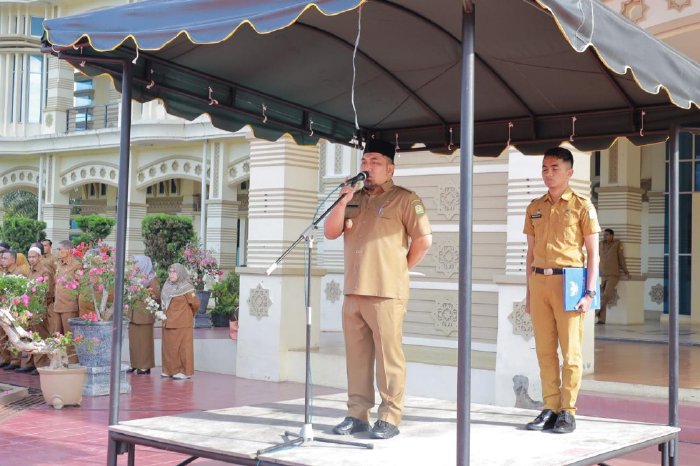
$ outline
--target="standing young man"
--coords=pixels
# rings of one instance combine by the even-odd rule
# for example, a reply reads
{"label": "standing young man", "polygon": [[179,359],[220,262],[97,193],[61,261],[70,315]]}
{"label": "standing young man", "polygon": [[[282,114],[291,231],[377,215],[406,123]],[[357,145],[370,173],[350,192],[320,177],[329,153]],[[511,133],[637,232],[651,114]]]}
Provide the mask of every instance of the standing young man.
{"label": "standing young man", "polygon": [[393,437],[399,433],[398,427],[402,416],[406,372],[402,341],[402,329],[409,293],[408,271],[422,260],[431,245],[432,239],[430,226],[422,200],[414,193],[393,184],[395,146],[386,142],[369,140],[362,156],[361,170],[369,173],[362,190],[355,194],[353,186],[344,186],[340,192],[341,199],[324,223],[325,237],[332,240],[344,234],[345,279],[344,283],[343,328],[345,341],[348,385],[347,417],[332,430],[335,434],[343,435],[370,430],[369,415],[375,403],[374,374],[376,364],[377,386],[382,400],[377,413],[377,420],[370,432],[371,438],[384,439]]}
{"label": "standing young man", "polygon": [[[542,178],[549,191],[545,195],[532,201],[526,209],[524,232],[527,236],[526,274],[527,280],[526,312],[530,314],[532,320],[545,409],[525,427],[530,430],[550,430],[556,433],[569,433],[575,430],[576,402],[581,383],[583,327],[585,313],[589,310],[594,297],[598,275],[598,238],[600,230],[595,209],[589,199],[574,192],[568,185],[573,172],[573,155],[566,148],[556,147],[546,151],[542,162]],[[587,267],[586,290],[575,311],[564,311],[563,280],[564,267]],[[560,345],[563,360],[561,372],[557,350]],[[583,249],[585,244],[587,259],[584,258]]]}
{"label": "standing young man", "polygon": [[600,245],[600,267],[601,289],[601,305],[600,310],[596,312],[598,319],[597,324],[605,324],[606,318],[607,305],[614,295],[620,278],[620,271],[624,272],[625,278],[629,279],[630,277],[624,254],[623,245],[621,241],[615,239],[613,230],[607,227],[604,231],[604,238]]}

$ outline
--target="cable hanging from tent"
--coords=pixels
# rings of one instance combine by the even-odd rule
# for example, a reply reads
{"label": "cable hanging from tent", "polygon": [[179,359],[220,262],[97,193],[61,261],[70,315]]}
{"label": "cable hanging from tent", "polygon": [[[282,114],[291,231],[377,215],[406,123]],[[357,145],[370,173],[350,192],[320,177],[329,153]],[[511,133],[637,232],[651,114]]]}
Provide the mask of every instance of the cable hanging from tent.
{"label": "cable hanging from tent", "polygon": [[641,125],[639,133],[639,135],[643,137],[644,135],[644,117],[646,114],[647,113],[643,110],[641,110]]}
{"label": "cable hanging from tent", "polygon": [[209,97],[209,101],[208,105],[210,106],[215,105],[219,105],[219,104],[218,100],[214,99],[213,96],[213,91],[211,87],[211,86],[208,87]]}
{"label": "cable hanging from tent", "polygon": [[263,102],[262,107],[262,114],[263,118],[262,123],[267,123],[268,118],[266,114],[267,107]]}
{"label": "cable hanging from tent", "polygon": [[313,136],[314,134],[313,125],[314,123],[310,116],[309,121],[309,136]]}
{"label": "cable hanging from tent", "polygon": [[137,62],[139,57],[139,49],[137,45],[136,48],[136,55],[134,59],[132,60],[132,64],[134,64],[134,66]]}
{"label": "cable hanging from tent", "polygon": [[351,92],[351,102],[353,109],[354,115],[355,129],[359,131],[360,129],[358,121],[358,117],[357,110],[355,102],[355,94],[356,72],[356,56],[358,48],[361,35],[361,19],[362,5],[358,10],[358,29],[356,39],[354,46],[352,61],[353,72]]}
{"label": "cable hanging from tent", "polygon": [[395,133],[395,149],[396,153],[400,158],[399,150],[400,152],[399,141],[399,137],[398,133],[399,132]]}
{"label": "cable hanging from tent", "polygon": [[511,131],[514,126],[513,122],[509,120],[508,125],[508,138],[506,144],[506,148],[510,147],[511,143]]}
{"label": "cable hanging from tent", "polygon": [[153,78],[154,71],[151,67],[149,74],[150,81],[149,82],[146,86],[146,89],[152,89],[154,86],[155,88],[155,82]]}
{"label": "cable hanging from tent", "polygon": [[453,140],[453,129],[451,126],[449,129],[449,139],[448,150],[452,151],[454,147]]}
{"label": "cable hanging from tent", "polygon": [[569,141],[573,143],[574,142],[575,130],[575,124],[577,119],[576,116],[572,116],[572,132],[569,138]]}

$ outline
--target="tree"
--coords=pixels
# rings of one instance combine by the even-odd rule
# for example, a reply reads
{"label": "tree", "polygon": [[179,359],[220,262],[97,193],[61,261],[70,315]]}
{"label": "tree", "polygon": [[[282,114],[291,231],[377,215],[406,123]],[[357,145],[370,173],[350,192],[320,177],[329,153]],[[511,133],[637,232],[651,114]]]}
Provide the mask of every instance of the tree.
{"label": "tree", "polygon": [[15,251],[22,252],[26,252],[29,248],[31,243],[42,240],[46,237],[44,230],[47,227],[45,222],[19,216],[11,217],[5,216],[4,223],[1,228],[0,235]]}
{"label": "tree", "polygon": [[183,216],[164,214],[150,214],[145,216],[142,222],[142,234],[145,246],[145,254],[151,258],[158,272],[159,278],[163,278],[164,271],[172,264],[182,262],[182,252],[187,243],[195,239],[194,231],[191,218]]}
{"label": "tree", "polygon": [[33,193],[25,191],[15,191],[7,193],[2,197],[2,201],[5,211],[5,217],[23,217],[36,220],[38,217],[38,197]]}
{"label": "tree", "polygon": [[96,214],[92,214],[90,215],[80,215],[73,217],[77,225],[82,230],[81,234],[72,240],[75,245],[82,243],[88,244],[92,243],[96,243],[100,240],[106,238],[110,234],[113,227],[116,223],[116,220]]}

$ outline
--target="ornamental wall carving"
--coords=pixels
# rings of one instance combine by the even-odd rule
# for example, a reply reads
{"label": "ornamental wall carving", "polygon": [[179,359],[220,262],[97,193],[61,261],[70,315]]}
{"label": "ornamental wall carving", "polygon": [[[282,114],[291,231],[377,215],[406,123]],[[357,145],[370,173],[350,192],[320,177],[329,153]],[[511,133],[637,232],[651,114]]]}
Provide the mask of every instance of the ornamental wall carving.
{"label": "ornamental wall carving", "polygon": [[513,334],[522,336],[524,340],[529,341],[534,335],[531,318],[530,315],[525,312],[525,300],[523,299],[522,301],[513,303],[513,311],[508,315],[508,319],[511,323],[513,330]]}
{"label": "ornamental wall carving", "polygon": [[38,189],[39,170],[37,168],[29,167],[16,167],[1,174],[0,175],[0,192],[7,192],[17,190],[23,188],[29,188]]}
{"label": "ornamental wall carving", "polygon": [[434,250],[433,254],[436,256],[436,272],[444,275],[450,277],[458,273],[459,271],[459,243],[455,241],[447,241],[445,242],[439,242],[433,246]]}
{"label": "ornamental wall carving", "polygon": [[448,336],[458,331],[458,305],[456,301],[452,299],[435,299],[435,306],[432,311],[431,316],[433,320],[434,329]]}
{"label": "ornamental wall carving", "polygon": [[342,291],[339,283],[334,280],[332,280],[326,284],[325,290],[326,298],[329,302],[334,303],[337,301],[339,301],[342,295]]}
{"label": "ornamental wall carving", "polygon": [[230,186],[234,186],[239,184],[244,181],[248,180],[250,176],[250,165],[248,159],[243,159],[245,160],[240,160],[229,165],[227,171],[227,184]]}
{"label": "ornamental wall carving", "polygon": [[118,165],[102,162],[100,163],[88,163],[75,166],[61,173],[60,178],[60,191],[65,192],[82,185],[95,182],[117,187],[118,183]]}
{"label": "ornamental wall carving", "polygon": [[651,287],[649,294],[651,301],[657,304],[662,304],[664,300],[665,291],[663,285],[659,283]]}
{"label": "ornamental wall carving", "polygon": [[[161,181],[173,179],[187,179],[195,181],[201,181],[202,168],[201,161],[197,159],[188,157],[173,157],[175,158],[162,159],[147,165],[139,169],[137,174],[135,188],[138,189],[145,189],[150,186]],[[207,182],[210,182],[210,170],[207,170]]]}
{"label": "ornamental wall carving", "polygon": [[250,311],[250,315],[256,317],[259,321],[264,317],[269,317],[269,310],[273,303],[270,297],[270,290],[263,288],[260,283],[256,287],[250,290],[250,295],[247,301]]}
{"label": "ornamental wall carving", "polygon": [[459,199],[459,187],[452,185],[438,185],[438,213],[448,220],[451,220],[459,215],[460,202]]}

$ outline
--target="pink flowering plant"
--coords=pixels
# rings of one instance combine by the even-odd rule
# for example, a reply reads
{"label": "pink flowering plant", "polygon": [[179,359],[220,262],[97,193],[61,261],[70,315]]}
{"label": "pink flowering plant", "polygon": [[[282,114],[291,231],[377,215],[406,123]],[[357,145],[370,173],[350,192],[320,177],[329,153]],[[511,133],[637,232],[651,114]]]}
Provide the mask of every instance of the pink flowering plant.
{"label": "pink flowering plant", "polygon": [[[95,245],[87,245],[82,243],[75,248],[73,254],[82,261],[82,269],[77,270],[73,279],[59,279],[59,284],[76,293],[80,299],[92,303],[95,310],[80,317],[88,323],[111,320],[113,315],[113,304],[115,293],[115,261],[116,253],[115,248],[107,245],[100,240]],[[124,308],[125,312],[137,302],[144,302],[150,295],[150,289],[142,285],[143,274],[135,268],[131,262],[127,262],[125,274],[125,285],[123,299]]]}
{"label": "pink flowering plant", "polygon": [[188,242],[183,252],[183,263],[189,274],[195,289],[203,291],[206,280],[214,282],[218,281],[223,274],[215,257],[214,258],[215,251],[210,249],[205,249],[199,242]]}
{"label": "pink flowering plant", "polygon": [[28,328],[32,325],[39,322],[44,316],[46,312],[45,302],[47,289],[47,283],[44,277],[38,277],[35,281],[19,275],[6,275],[0,277],[0,307],[5,308],[9,317],[21,327]]}

